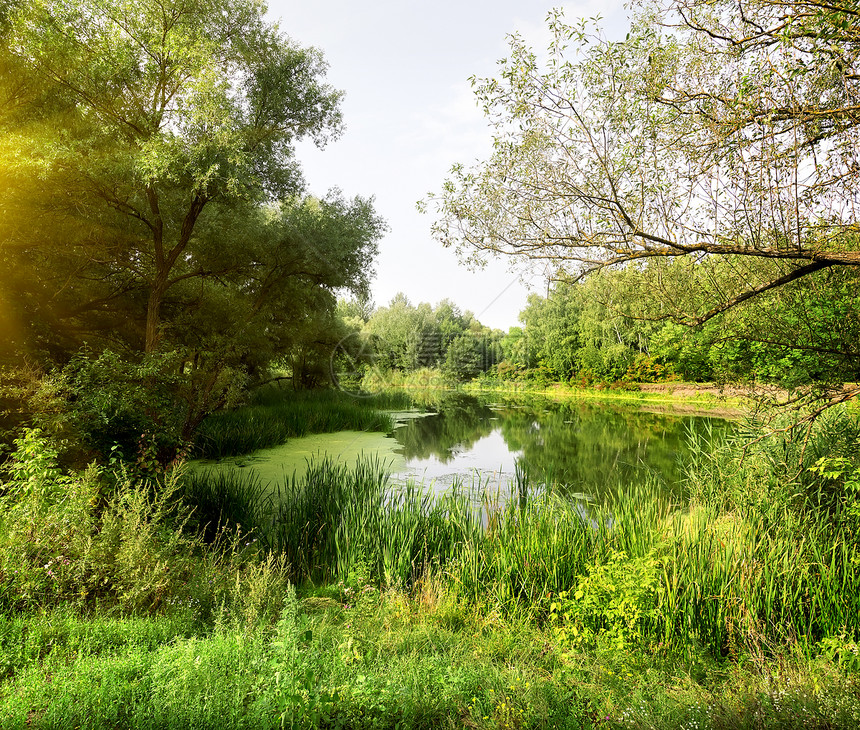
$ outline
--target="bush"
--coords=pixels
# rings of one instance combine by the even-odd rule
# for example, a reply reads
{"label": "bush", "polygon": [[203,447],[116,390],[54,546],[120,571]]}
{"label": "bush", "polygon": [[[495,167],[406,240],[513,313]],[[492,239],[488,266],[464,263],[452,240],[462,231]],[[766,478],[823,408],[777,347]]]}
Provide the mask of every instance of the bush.
{"label": "bush", "polygon": [[678,380],[678,376],[676,375],[672,364],[663,364],[656,358],[644,353],[637,353],[628,367],[622,380],[639,383],[653,383]]}
{"label": "bush", "polygon": [[185,515],[175,506],[176,478],[169,478],[160,483],[134,482],[120,474],[109,492],[103,469],[92,465],[82,473],[68,477],[56,466],[57,451],[38,429],[31,429],[16,441],[17,449],[9,463],[9,477],[0,504],[2,523],[0,530],[0,603],[7,610],[42,607],[68,602],[83,606],[98,602],[133,611],[155,609],[169,595],[177,592],[194,567],[192,552],[197,540],[182,531]]}
{"label": "bush", "polygon": [[631,559],[622,552],[611,551],[605,562],[590,566],[588,575],[580,577],[575,588],[569,591],[562,591],[550,605],[550,619],[557,641],[564,647],[574,648],[595,646],[620,651],[642,644],[647,631],[654,623],[657,613],[657,597],[659,565],[654,555]]}

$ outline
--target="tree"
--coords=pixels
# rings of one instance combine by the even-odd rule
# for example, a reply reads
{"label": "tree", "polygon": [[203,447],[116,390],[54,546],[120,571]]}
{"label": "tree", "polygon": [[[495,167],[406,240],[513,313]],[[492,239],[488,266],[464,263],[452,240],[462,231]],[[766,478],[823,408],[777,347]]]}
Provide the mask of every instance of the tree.
{"label": "tree", "polygon": [[162,328],[172,346],[186,351],[190,360],[199,353],[213,353],[232,366],[242,365],[252,376],[264,372],[271,362],[290,355],[297,348],[328,349],[323,361],[343,334],[336,322],[337,293],[351,291],[358,296],[366,295],[378,241],[386,227],[374,210],[372,202],[358,197],[348,200],[335,190],[323,199],[308,197],[265,207],[253,206],[239,216],[234,205],[225,216],[200,226],[199,259],[210,269],[224,272],[216,280],[202,284],[193,280],[176,287],[164,301],[170,324]]}
{"label": "tree", "polygon": [[376,362],[385,369],[396,369],[407,372],[423,367],[432,367],[438,363],[439,355],[439,333],[436,320],[431,307],[427,302],[413,306],[405,294],[400,291],[391,301],[387,307],[380,307],[371,316],[363,331],[372,338],[377,356]]}
{"label": "tree", "polygon": [[151,353],[159,346],[168,292],[196,281],[203,288],[236,270],[228,262],[207,266],[213,248],[236,246],[232,237],[199,236],[200,227],[225,220],[232,207],[294,197],[301,189],[301,178],[293,157],[293,142],[308,135],[321,145],[341,131],[340,95],[323,82],[326,66],[319,51],[298,47],[265,19],[263,6],[254,0],[40,0],[14,4],[6,18],[3,50],[5,62],[14,66],[16,77],[4,79],[4,144],[11,177],[42,179],[44,188],[27,197],[10,185],[0,191],[6,211],[1,254],[18,270],[50,261],[54,275],[74,291],[74,306],[51,309],[52,328],[86,313],[91,321],[116,306],[141,323],[141,349]]}
{"label": "tree", "polygon": [[[511,55],[501,63],[500,78],[473,81],[477,95],[496,134],[492,158],[472,169],[455,166],[440,195],[429,200],[437,206],[436,236],[473,262],[497,254],[549,261],[561,272],[576,276],[624,265],[649,271],[650,293],[664,308],[657,315],[697,325],[768,292],[842,268],[856,282],[860,281],[858,230],[860,15],[847,0],[673,0],[666,9],[646,3],[640,6],[626,40],[615,43],[593,34],[588,23],[569,26],[556,11],[548,17],[553,39],[544,63],[517,35],[510,38]],[[690,259],[683,276],[687,295],[679,308],[664,294],[668,261]],[[725,258],[716,278],[713,257]],[[842,352],[858,354],[845,344]]]}
{"label": "tree", "polygon": [[487,368],[484,362],[486,356],[484,351],[486,344],[482,339],[465,333],[457,336],[451,341],[446,351],[445,359],[442,365],[443,372],[454,380],[470,380]]}

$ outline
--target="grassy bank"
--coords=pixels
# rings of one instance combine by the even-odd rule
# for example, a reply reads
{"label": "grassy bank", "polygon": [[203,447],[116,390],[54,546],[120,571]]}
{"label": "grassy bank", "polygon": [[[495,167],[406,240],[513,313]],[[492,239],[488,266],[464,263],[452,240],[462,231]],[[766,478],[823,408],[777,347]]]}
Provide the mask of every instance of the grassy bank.
{"label": "grassy bank", "polygon": [[[359,727],[854,728],[860,723],[858,623],[860,612],[860,428],[844,411],[822,419],[809,440],[786,433],[778,440],[695,448],[687,482],[690,508],[681,509],[643,487],[591,512],[553,497],[544,484],[519,483],[528,500],[474,513],[461,495],[434,503],[417,487],[393,498],[379,465],[369,461],[352,470],[322,461],[303,480],[285,480],[277,502],[239,478],[185,481],[173,475],[156,484],[93,469],[84,474],[61,475],[48,443],[34,432],[20,441],[0,504],[0,640],[4,669],[0,693],[0,728]],[[206,521],[221,528],[200,533]]]}
{"label": "grassy bank", "polygon": [[494,392],[508,394],[539,394],[561,399],[575,398],[617,401],[628,401],[640,404],[692,404],[703,410],[722,410],[741,413],[749,407],[749,400],[742,395],[739,388],[733,387],[722,389],[711,384],[672,382],[657,384],[622,384],[608,384],[602,387],[595,386],[587,387],[562,383],[543,384],[482,379],[477,379],[461,386],[465,390],[471,392]]}
{"label": "grassy bank", "polygon": [[673,381],[662,383],[639,383],[617,382],[584,386],[567,383],[536,381],[513,381],[480,376],[469,382],[459,383],[446,376],[439,369],[424,368],[408,373],[396,371],[370,371],[361,383],[369,392],[406,391],[460,390],[473,393],[498,393],[508,395],[539,395],[562,399],[569,398],[615,401],[628,401],[640,404],[694,404],[699,410],[719,410],[734,413],[741,413],[748,408],[750,402],[743,389],[737,386],[722,387],[709,383],[690,383]]}
{"label": "grassy bank", "polygon": [[13,656],[0,689],[0,722],[4,728],[229,728],[255,730],[286,727],[411,728],[673,728],[855,728],[860,715],[857,679],[832,659],[786,655],[754,665],[727,668],[704,657],[693,662],[628,651],[558,655],[552,636],[530,625],[488,617],[429,592],[408,598],[399,593],[368,591],[357,601],[290,594],[277,623],[264,627],[222,623],[204,631],[181,616],[87,620],[57,612],[3,623],[4,653]]}
{"label": "grassy bank", "polygon": [[338,390],[295,391],[275,386],[269,386],[256,390],[249,404],[235,410],[215,413],[204,421],[196,436],[196,455],[207,458],[216,458],[249,453],[255,450],[285,443],[288,439],[315,433],[327,433],[346,430],[390,431],[393,426],[391,416],[383,411],[407,408],[412,403],[408,395],[396,392],[362,396],[351,395]]}

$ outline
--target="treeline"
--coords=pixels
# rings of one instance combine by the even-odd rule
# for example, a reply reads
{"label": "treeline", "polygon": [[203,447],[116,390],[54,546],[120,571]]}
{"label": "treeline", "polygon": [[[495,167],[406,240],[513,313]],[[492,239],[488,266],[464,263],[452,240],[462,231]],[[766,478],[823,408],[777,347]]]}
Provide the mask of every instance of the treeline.
{"label": "treeline", "polygon": [[462,310],[450,300],[442,300],[435,307],[428,303],[411,304],[406,294],[398,293],[387,306],[375,308],[365,300],[339,301],[338,310],[342,325],[346,333],[334,355],[332,365],[338,379],[356,384],[369,374],[384,377],[391,373],[411,374],[421,370],[434,369],[444,378],[450,381],[470,380],[488,371],[504,359],[502,344],[504,333],[481,324],[472,312]]}
{"label": "treeline", "polygon": [[[555,381],[583,386],[610,383],[658,382],[667,380],[770,383],[789,388],[813,384],[837,384],[860,381],[860,275],[851,271],[825,271],[761,294],[749,302],[700,321],[689,314],[703,295],[691,282],[705,276],[717,287],[731,288],[749,274],[748,267],[761,268],[772,264],[724,258],[718,260],[663,262],[597,273],[581,281],[557,280],[544,296],[533,294],[519,317],[522,325],[513,327],[506,333],[482,325],[470,311],[463,312],[447,299],[433,307],[425,302],[414,306],[400,293],[386,306],[375,310],[365,302],[340,300],[338,311],[342,331],[347,333],[333,362],[338,373],[360,378],[369,372],[410,374],[431,367],[447,382],[507,380],[545,385]],[[652,295],[659,285],[662,297]]]}
{"label": "treeline", "polygon": [[[644,269],[605,271],[578,283],[557,282],[544,297],[533,294],[521,315],[522,327],[513,327],[501,341],[504,358],[493,370],[497,378],[568,382],[583,385],[605,382],[656,382],[667,380],[773,383],[790,388],[816,383],[856,382],[860,377],[860,317],[860,290],[857,273],[841,271],[824,272],[759,295],[755,300],[700,323],[686,314],[698,293],[688,285],[690,262],[678,262],[672,265],[650,265]],[[715,280],[729,286],[736,262],[727,259],[708,263]],[[657,301],[648,291],[659,277],[661,287],[671,295]]]}

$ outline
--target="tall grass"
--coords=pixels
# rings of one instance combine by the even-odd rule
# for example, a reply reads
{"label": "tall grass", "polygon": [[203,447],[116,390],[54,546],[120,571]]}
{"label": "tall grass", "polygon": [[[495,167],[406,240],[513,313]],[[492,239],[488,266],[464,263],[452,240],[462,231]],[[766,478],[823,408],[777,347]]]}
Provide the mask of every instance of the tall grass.
{"label": "tall grass", "polygon": [[212,544],[225,532],[241,532],[244,527],[245,532],[259,531],[273,510],[271,491],[267,484],[253,473],[243,472],[241,476],[229,471],[191,470],[183,479],[181,494],[184,502],[192,509],[191,520],[207,544]]}
{"label": "tall grass", "polygon": [[204,471],[194,475],[188,483],[189,493],[215,496],[213,513],[223,522],[238,522],[238,515],[244,515],[246,528],[254,526],[257,536],[266,548],[285,556],[297,581],[348,580],[361,572],[367,579],[391,585],[407,585],[443,564],[458,552],[464,543],[478,538],[481,531],[480,516],[472,512],[471,505],[463,494],[452,493],[443,499],[435,499],[429,490],[412,482],[396,487],[389,485],[384,463],[375,457],[362,457],[352,469],[326,457],[310,464],[303,477],[290,476],[268,491],[261,489],[258,479],[244,470],[235,470],[213,474]]}
{"label": "tall grass", "polygon": [[716,445],[694,440],[687,478],[692,507],[688,518],[674,521],[665,566],[665,592],[664,631],[667,642],[694,635],[716,654],[765,653],[788,641],[800,640],[810,647],[828,636],[857,636],[860,605],[860,549],[855,495],[842,479],[826,479],[810,466],[834,455],[860,465],[860,444],[857,419],[836,408],[819,421],[811,433],[790,429],[780,436],[755,442],[750,437],[761,432],[755,427]]}
{"label": "tall grass", "polygon": [[213,458],[244,454],[259,449],[282,444],[290,438],[315,433],[326,433],[346,430],[389,431],[394,427],[391,415],[382,411],[409,407],[412,401],[403,394],[383,394],[359,398],[336,390],[316,391],[295,391],[268,386],[257,391],[249,404],[236,410],[213,414],[201,424],[196,437],[196,452],[200,457]]}
{"label": "tall grass", "polygon": [[[764,506],[755,491],[758,477],[774,470],[772,444],[738,462],[740,445],[728,443],[707,455],[701,450],[689,482],[695,496],[688,509],[668,501],[655,482],[631,488],[601,506],[563,499],[547,484],[518,484],[518,491],[534,495],[493,509],[488,504],[476,508],[463,489],[439,500],[415,483],[398,490],[389,485],[382,462],[365,457],[354,469],[325,460],[311,465],[305,478],[285,480],[270,498],[271,509],[260,528],[268,547],[286,557],[296,581],[349,581],[359,574],[374,584],[409,585],[428,573],[442,577],[456,594],[473,603],[513,616],[568,622],[561,633],[576,645],[610,636],[615,642],[670,646],[684,651],[704,648],[714,656],[766,656],[792,641],[812,648],[825,637],[857,635],[860,606],[860,563],[856,522],[832,519],[832,512],[790,499]],[[257,495],[237,469],[235,490]],[[552,605],[565,604],[561,615]]]}

